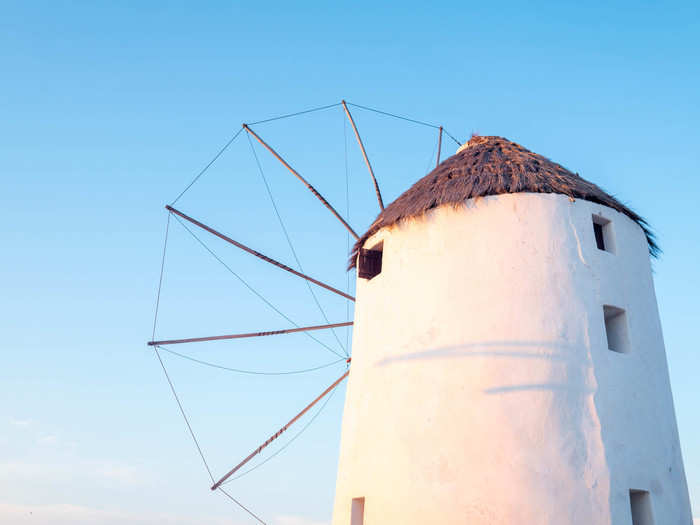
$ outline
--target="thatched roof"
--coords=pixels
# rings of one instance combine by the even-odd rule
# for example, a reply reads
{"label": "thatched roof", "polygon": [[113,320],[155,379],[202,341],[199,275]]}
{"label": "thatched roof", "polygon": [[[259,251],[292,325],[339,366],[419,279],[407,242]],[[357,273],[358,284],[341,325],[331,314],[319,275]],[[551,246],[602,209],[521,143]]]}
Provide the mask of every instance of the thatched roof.
{"label": "thatched roof", "polygon": [[441,163],[431,172],[420,180],[383,210],[367,231],[356,243],[351,255],[349,268],[355,267],[357,253],[369,237],[382,228],[393,225],[402,220],[422,215],[429,210],[442,205],[458,205],[469,199],[483,196],[522,192],[537,193],[557,193],[602,204],[627,215],[645,231],[651,256],[658,256],[660,250],[647,222],[643,218],[598,187],[550,160],[502,137],[492,136],[474,136],[452,156]]}

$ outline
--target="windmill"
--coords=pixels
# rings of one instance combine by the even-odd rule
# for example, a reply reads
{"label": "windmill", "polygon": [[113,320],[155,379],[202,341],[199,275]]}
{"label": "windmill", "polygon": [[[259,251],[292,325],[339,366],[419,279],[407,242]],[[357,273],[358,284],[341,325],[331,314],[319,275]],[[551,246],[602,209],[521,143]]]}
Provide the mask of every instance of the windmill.
{"label": "windmill", "polygon": [[[357,271],[352,357],[337,356],[348,369],[268,439],[212,482],[211,488],[226,493],[222,486],[347,378],[333,518],[334,525],[455,523],[486,524],[538,523],[552,525],[585,523],[639,525],[689,523],[691,514],[650,261],[660,250],[646,220],[599,187],[566,168],[501,136],[474,136],[452,156],[440,163],[443,128],[438,126],[437,166],[385,208],[374,172],[347,103],[341,102],[367,166],[381,212],[363,235],[358,235],[329,202],[247,124],[242,128],[290,171],[356,239],[349,266]],[[306,281],[353,302],[354,297],[260,253],[170,206],[168,213]],[[214,337],[233,339],[338,328],[341,322]],[[156,351],[166,343],[201,342],[212,338],[150,341]]]}
{"label": "windmill", "polygon": [[350,264],[358,270],[353,336],[353,370],[346,393],[333,521],[333,525],[454,523],[483,524],[586,524],[639,525],[690,523],[691,515],[650,261],[660,250],[646,220],[596,185],[552,161],[500,136],[474,136],[453,155],[389,204],[355,245]]}
{"label": "windmill", "polygon": [[[154,350],[190,434],[212,482],[210,487],[212,491],[219,491],[238,505],[259,522],[264,523],[260,517],[225,490],[224,485],[240,473],[241,469],[256,457],[332,392],[350,373],[351,356],[334,352],[338,359],[330,363],[302,370],[288,371],[283,373],[301,373],[345,362],[346,371],[324,389],[281,427],[241,460],[219,476],[214,477],[161,355],[162,351],[197,362],[220,368],[224,367],[196,359],[178,352],[173,347],[209,342],[268,337],[286,334],[303,333],[309,335],[316,331],[333,329],[353,326],[353,321],[329,322],[312,290],[317,289],[328,291],[352,303],[356,299],[347,291],[343,291],[305,273],[290,241],[290,245],[297,263],[297,269],[289,266],[222,232],[223,228],[211,226],[176,207],[178,202],[190,189],[242,134],[256,142],[275,159],[315,197],[346,230],[357,241],[359,236],[347,221],[312,184],[269,144],[253,126],[279,119],[284,119],[337,107],[341,109],[351,128],[370,177],[380,211],[384,209],[381,191],[355,120],[351,112],[351,107],[433,128],[437,135],[436,154],[433,150],[436,166],[440,162],[443,134],[451,138],[457,145],[461,144],[441,126],[350,103],[343,100],[339,103],[242,125],[240,129],[172,202],[165,207],[168,213],[152,337],[148,344]],[[200,231],[215,237],[262,261],[305,282],[324,316],[327,323],[303,326],[293,323],[292,327],[253,332],[192,337],[170,338],[156,338],[156,331],[171,217],[178,222],[214,256],[218,258],[193,232]],[[289,238],[283,224],[281,224],[289,242]],[[260,164],[256,154],[255,159],[260,169]],[[251,150],[255,153],[251,142]]]}

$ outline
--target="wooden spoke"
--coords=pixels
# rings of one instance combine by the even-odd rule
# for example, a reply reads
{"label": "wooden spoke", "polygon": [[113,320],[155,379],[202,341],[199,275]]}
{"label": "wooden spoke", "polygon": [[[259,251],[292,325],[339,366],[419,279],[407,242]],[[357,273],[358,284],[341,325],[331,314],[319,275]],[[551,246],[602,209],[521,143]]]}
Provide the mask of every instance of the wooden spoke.
{"label": "wooden spoke", "polygon": [[229,478],[242,467],[258,454],[272,442],[276,439],[294,423],[299,419],[321,399],[325,396],[332,390],[342,381],[348,376],[350,371],[348,370],[338,379],[325,390],[285,425],[268,439],[225,475],[210,487],[212,491],[218,488]]}
{"label": "wooden spoke", "polygon": [[344,322],[332,324],[310,326],[279,330],[259,332],[225,335],[202,337],[168,340],[150,341],[146,344],[152,346],[169,345],[187,343],[247,338],[285,334],[324,329],[330,329],[340,327],[351,326],[354,322]]}
{"label": "wooden spoke", "polygon": [[360,239],[358,235],[351,227],[317,190],[295,170],[270,146],[251,129],[247,124],[243,124],[243,128],[250,134],[272,154],[276,158],[298,179],[322,202],[356,239]]}
{"label": "wooden spoke", "polygon": [[372,179],[376,194],[381,210],[384,210],[384,206],[379,187],[362,141],[357,127],[344,99],[342,104],[346,114],[351,124],[365,161]]}
{"label": "wooden spoke", "polygon": [[352,301],[356,301],[354,297],[298,271],[295,270],[275,260],[262,254],[235,240],[221,233],[193,218],[166,204],[166,209],[191,223],[249,253],[284,270],[337,294]]}

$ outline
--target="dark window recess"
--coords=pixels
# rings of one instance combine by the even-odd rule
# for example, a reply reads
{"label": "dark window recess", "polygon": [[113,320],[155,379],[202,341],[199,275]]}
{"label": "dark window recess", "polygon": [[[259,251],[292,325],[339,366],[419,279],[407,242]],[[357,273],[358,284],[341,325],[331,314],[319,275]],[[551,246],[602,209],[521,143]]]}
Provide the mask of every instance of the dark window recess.
{"label": "dark window recess", "polygon": [[358,269],[358,277],[366,279],[371,279],[380,273],[382,269],[382,251],[380,246],[380,249],[361,249],[359,254]]}
{"label": "dark window recess", "polygon": [[626,312],[622,309],[611,305],[603,305],[606,336],[609,350],[621,353],[626,353],[630,351],[630,346]]}
{"label": "dark window recess", "polygon": [[632,489],[630,492],[630,501],[632,520],[632,525],[654,525],[654,519],[653,515],[650,495],[648,491],[642,490],[636,490]]}
{"label": "dark window recess", "polygon": [[615,241],[612,223],[610,220],[598,215],[593,215],[592,217],[593,227],[596,245],[599,250],[615,254]]}
{"label": "dark window recess", "polygon": [[365,500],[364,496],[359,498],[353,498],[351,504],[351,525],[364,525],[364,514]]}
{"label": "dark window recess", "polygon": [[596,243],[598,249],[602,250],[606,250],[604,239],[603,229],[603,225],[598,223],[593,222],[593,225]]}

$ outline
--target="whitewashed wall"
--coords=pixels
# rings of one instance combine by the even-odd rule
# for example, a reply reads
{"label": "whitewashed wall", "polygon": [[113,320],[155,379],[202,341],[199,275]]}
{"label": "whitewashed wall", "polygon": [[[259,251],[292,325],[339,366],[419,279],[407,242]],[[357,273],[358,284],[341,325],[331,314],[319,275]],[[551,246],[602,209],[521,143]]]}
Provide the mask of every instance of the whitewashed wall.
{"label": "whitewashed wall", "polygon": [[[627,217],[607,207],[557,194],[506,194],[473,200],[457,208],[441,207],[422,217],[379,232],[364,246],[369,249],[383,239],[383,270],[369,282],[358,278],[352,363],[345,406],[333,525],[350,525],[351,498],[365,497],[364,524],[548,524],[631,525],[629,489],[649,490],[656,524],[689,525],[691,518],[663,343],[646,242],[642,230]],[[608,351],[603,316],[604,303],[626,309],[631,350],[624,354]],[[597,250],[592,225],[593,213],[612,221],[616,254]]]}

